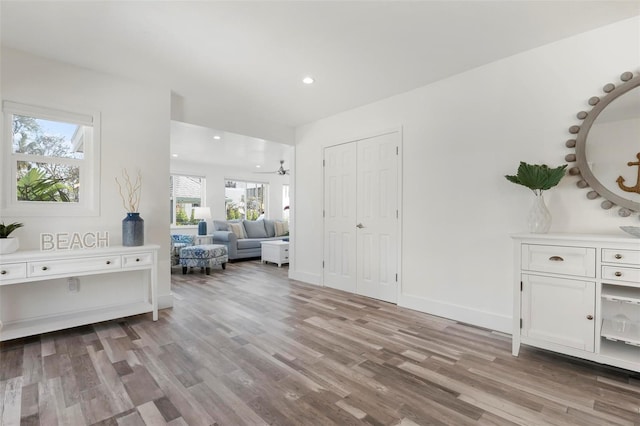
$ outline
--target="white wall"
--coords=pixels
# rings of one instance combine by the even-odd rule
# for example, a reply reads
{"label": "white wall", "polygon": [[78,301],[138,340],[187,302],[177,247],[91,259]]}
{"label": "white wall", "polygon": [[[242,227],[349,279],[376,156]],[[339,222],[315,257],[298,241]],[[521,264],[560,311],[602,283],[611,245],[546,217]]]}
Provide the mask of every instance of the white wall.
{"label": "white wall", "polygon": [[[212,219],[208,221],[208,232],[212,231],[212,220],[226,220],[224,181],[228,178],[269,184],[267,213],[266,218],[278,220],[283,218],[282,200],[283,184],[289,184],[289,175],[282,176],[275,174],[259,174],[219,165],[210,165],[202,163],[187,162],[173,159],[170,162],[171,173],[206,177],[206,206],[211,207]],[[188,233],[197,233],[197,227],[193,226],[189,232],[185,227],[174,228],[173,232],[179,229]]]}
{"label": "white wall", "polygon": [[[121,222],[125,215],[114,179],[126,167],[131,173],[140,168],[143,178],[140,212],[145,221],[145,243],[160,244],[158,275],[160,304],[165,307],[171,305],[169,243],[167,219],[169,168],[170,92],[167,88],[148,87],[142,84],[38,57],[10,49],[2,49],[1,96],[5,100],[78,112],[100,111],[101,117],[101,147],[100,214],[92,217],[49,217],[44,209],[41,217],[1,217],[4,222],[22,221],[25,226],[12,234],[19,237],[21,249],[39,249],[39,235],[43,232],[66,232],[109,231],[111,246],[121,245]],[[87,301],[82,290],[85,278],[81,278],[81,292],[71,298],[64,287],[42,299],[36,289],[30,297],[31,308],[41,299],[41,313],[46,313],[55,304],[79,307],[84,303],[93,304],[93,300]],[[127,292],[126,287],[133,282],[120,276],[117,282],[109,283],[112,293]]]}
{"label": "white wall", "polygon": [[[519,161],[560,165],[569,151],[563,143],[571,136],[567,129],[578,122],[574,114],[588,108],[587,98],[599,94],[604,83],[619,82],[618,77],[624,71],[638,72],[640,64],[640,18],[633,18],[498,61],[415,90],[333,116],[298,128],[296,134],[296,170],[294,218],[292,278],[321,284],[323,247],[322,240],[322,151],[324,147],[396,127],[403,128],[403,160],[402,252],[400,305],[499,330],[511,331],[513,259],[511,233],[526,231],[525,218],[534,197],[528,189],[507,182],[502,176],[515,173]],[[600,210],[599,203],[585,199],[586,191],[576,188],[577,177],[565,177],[560,185],[544,194],[553,217],[552,232],[620,233],[618,225],[637,223],[638,218],[620,218],[615,211]]]}

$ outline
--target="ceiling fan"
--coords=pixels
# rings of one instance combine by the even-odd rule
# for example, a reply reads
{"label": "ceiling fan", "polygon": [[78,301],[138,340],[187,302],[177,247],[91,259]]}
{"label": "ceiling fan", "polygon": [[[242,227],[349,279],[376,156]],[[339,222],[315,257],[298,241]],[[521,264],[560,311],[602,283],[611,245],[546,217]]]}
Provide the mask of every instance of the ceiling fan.
{"label": "ceiling fan", "polygon": [[283,176],[283,175],[287,175],[291,172],[290,171],[289,169],[285,169],[283,165],[284,165],[284,160],[280,160],[280,166],[278,170],[267,172],[254,172],[257,173],[270,174],[274,173]]}

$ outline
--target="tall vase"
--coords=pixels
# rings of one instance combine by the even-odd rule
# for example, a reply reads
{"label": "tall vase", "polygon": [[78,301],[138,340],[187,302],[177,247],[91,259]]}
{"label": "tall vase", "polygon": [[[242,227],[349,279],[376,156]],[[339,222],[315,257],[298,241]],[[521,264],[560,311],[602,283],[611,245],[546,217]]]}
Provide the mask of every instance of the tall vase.
{"label": "tall vase", "polygon": [[548,232],[550,228],[552,219],[551,215],[545,204],[544,199],[542,194],[536,194],[534,202],[528,216],[528,224],[529,232],[534,233],[543,234]]}
{"label": "tall vase", "polygon": [[122,240],[123,246],[140,246],[144,245],[144,220],[140,217],[140,213],[127,213],[127,216],[122,221]]}

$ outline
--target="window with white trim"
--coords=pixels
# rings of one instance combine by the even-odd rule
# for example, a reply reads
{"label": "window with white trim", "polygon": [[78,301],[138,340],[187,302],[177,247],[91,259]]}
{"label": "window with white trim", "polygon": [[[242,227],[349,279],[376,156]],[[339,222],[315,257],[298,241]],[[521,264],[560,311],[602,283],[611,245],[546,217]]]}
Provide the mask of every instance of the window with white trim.
{"label": "window with white trim", "polygon": [[95,215],[99,214],[99,114],[82,114],[4,101],[3,105],[5,132],[3,148],[3,185],[2,210],[4,214],[32,216]]}

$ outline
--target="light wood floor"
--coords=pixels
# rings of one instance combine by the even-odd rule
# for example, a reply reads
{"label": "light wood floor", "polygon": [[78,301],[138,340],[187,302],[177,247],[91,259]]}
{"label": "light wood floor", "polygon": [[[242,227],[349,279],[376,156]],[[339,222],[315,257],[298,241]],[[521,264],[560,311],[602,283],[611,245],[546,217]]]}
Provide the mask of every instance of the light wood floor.
{"label": "light wood floor", "polygon": [[510,356],[510,337],[361,297],[287,280],[287,269],[252,261],[229,264],[226,270],[215,269],[209,277],[197,272],[183,276],[177,267],[172,274],[175,308],[162,311],[158,322],[145,315],[0,344],[0,425],[144,425],[262,425],[415,425],[640,425],[640,375],[524,347],[519,358]]}

